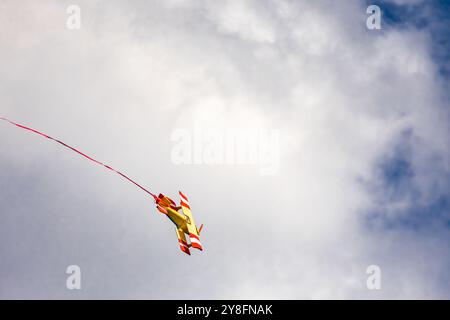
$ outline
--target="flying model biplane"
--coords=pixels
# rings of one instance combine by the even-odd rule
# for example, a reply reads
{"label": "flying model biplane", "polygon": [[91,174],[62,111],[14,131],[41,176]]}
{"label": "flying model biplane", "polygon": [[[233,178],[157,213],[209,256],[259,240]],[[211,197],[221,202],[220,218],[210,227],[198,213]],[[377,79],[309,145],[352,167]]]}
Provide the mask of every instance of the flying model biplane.
{"label": "flying model biplane", "polygon": [[[199,237],[199,235],[203,226],[202,224],[198,230],[195,224],[189,205],[187,197],[180,192],[179,192],[181,199],[180,206],[176,206],[175,202],[168,197],[161,194],[157,196],[121,172],[91,157],[77,149],[65,143],[46,134],[8,119],[0,116],[0,120],[7,122],[22,129],[29,131],[56,142],[86,158],[91,161],[108,169],[116,173],[141,189],[148,194],[152,196],[155,201],[158,210],[162,213],[166,214],[169,219],[176,225],[176,231],[179,242],[180,248],[183,252],[190,255],[189,247],[193,247],[199,250],[203,250]],[[190,243],[187,243],[185,233],[190,237]],[[183,212],[179,212],[180,208]]]}
{"label": "flying model biplane", "polygon": [[[192,215],[187,197],[180,191],[179,193],[180,197],[180,206],[177,206],[173,200],[162,194],[155,198],[157,209],[168,217],[176,226],[176,232],[180,248],[186,254],[190,255],[190,251],[190,247],[203,251],[199,236],[203,227],[203,223],[198,230]],[[186,233],[189,237],[190,243],[186,242]],[[179,212],[180,208],[182,212]]]}

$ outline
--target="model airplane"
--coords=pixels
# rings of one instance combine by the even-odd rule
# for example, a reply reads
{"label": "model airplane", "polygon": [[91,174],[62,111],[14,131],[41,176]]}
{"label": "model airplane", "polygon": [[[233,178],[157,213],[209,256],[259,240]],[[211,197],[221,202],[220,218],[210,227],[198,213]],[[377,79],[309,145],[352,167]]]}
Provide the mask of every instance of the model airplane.
{"label": "model airplane", "polygon": [[[180,248],[186,254],[190,255],[190,251],[190,247],[203,251],[199,236],[203,227],[203,223],[198,230],[192,215],[187,197],[180,191],[179,192],[180,198],[180,206],[176,206],[176,203],[168,197],[162,194],[155,198],[157,209],[168,217],[176,226],[176,232]],[[187,242],[185,233],[190,237],[190,243]],[[178,211],[181,209],[181,213]]]}
{"label": "model airplane", "polygon": [[[198,230],[191,213],[187,197],[180,192],[179,192],[181,199],[180,206],[176,206],[175,202],[168,197],[161,194],[157,196],[121,172],[91,157],[77,149],[67,144],[44,133],[5,118],[0,116],[0,120],[7,122],[22,129],[32,132],[46,138],[54,141],[75,152],[87,159],[116,173],[141,189],[148,194],[152,196],[156,203],[158,210],[162,213],[166,214],[171,221],[176,225],[176,231],[179,242],[180,248],[183,252],[190,255],[189,247],[193,247],[199,250],[203,250],[199,237],[199,235],[203,226],[202,224]],[[188,234],[190,239],[190,243],[187,243],[185,234]],[[181,208],[182,213],[178,212]]]}

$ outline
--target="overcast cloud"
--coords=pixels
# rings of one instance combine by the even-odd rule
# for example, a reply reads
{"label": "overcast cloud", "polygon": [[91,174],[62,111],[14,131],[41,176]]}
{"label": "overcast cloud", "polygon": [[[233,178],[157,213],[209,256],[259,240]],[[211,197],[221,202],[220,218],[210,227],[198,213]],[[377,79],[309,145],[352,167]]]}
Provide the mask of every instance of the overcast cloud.
{"label": "overcast cloud", "polygon": [[[367,3],[352,1],[170,1],[2,1],[0,5],[0,115],[42,130],[127,173],[154,192],[175,197],[179,189],[188,195],[197,223],[205,223],[201,238],[206,251],[187,257],[179,251],[173,224],[155,210],[152,199],[130,183],[47,140],[0,122],[0,298],[132,298],[177,299],[420,298],[450,298],[449,201],[450,156],[449,152],[448,75],[442,71],[443,55],[436,56],[435,34],[442,27],[431,3],[422,12],[428,26],[398,24],[383,11],[382,29],[367,30]],[[277,172],[264,176],[257,164],[174,164],[172,157],[174,130],[182,129],[192,133],[195,127],[219,130],[237,129],[274,130],[279,133]],[[82,271],[82,290],[66,290],[66,266],[78,264]],[[378,265],[382,272],[382,290],[367,290],[367,266]],[[72,3],[81,7],[81,30],[66,29],[67,8]],[[377,2],[384,11],[393,5],[401,13],[422,2]]]}

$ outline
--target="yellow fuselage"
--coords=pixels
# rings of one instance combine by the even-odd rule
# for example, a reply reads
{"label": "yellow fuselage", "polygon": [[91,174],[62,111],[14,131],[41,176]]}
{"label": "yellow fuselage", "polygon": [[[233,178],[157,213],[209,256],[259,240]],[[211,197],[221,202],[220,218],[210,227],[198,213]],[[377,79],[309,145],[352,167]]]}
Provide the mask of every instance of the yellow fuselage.
{"label": "yellow fuselage", "polygon": [[164,207],[167,211],[167,215],[170,220],[176,225],[177,229],[180,229],[187,234],[189,234],[188,228],[187,225],[187,221],[188,217],[187,217],[183,214],[182,214],[175,210],[170,207]]}

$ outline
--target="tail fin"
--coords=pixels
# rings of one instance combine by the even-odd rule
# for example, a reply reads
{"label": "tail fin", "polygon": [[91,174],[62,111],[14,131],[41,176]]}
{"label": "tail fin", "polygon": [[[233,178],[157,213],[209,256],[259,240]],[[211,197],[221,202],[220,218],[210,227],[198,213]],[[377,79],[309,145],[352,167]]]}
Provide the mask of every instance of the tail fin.
{"label": "tail fin", "polygon": [[159,211],[162,213],[167,215],[167,209],[166,209],[158,204],[157,205],[158,212]]}

